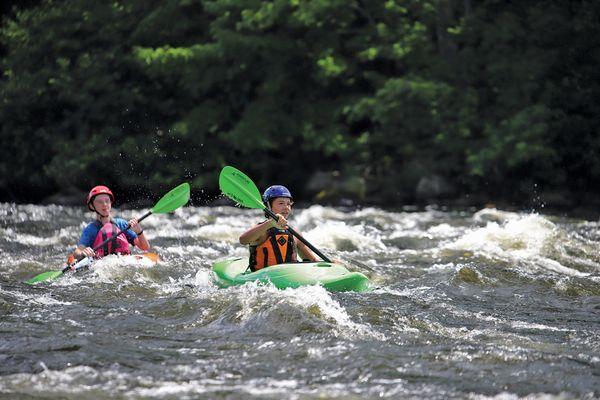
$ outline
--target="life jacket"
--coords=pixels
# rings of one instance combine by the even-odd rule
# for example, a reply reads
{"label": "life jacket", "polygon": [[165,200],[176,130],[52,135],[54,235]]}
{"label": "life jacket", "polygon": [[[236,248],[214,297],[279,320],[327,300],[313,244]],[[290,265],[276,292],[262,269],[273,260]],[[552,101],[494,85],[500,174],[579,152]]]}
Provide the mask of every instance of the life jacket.
{"label": "life jacket", "polygon": [[129,244],[124,232],[115,237],[115,235],[119,230],[115,223],[111,220],[102,226],[101,222],[96,220],[95,223],[99,230],[92,247],[95,248],[107,239],[112,237],[112,239],[96,250],[96,253],[99,258],[103,257],[109,254],[130,254]]}
{"label": "life jacket", "polygon": [[275,228],[270,228],[267,232],[267,238],[262,244],[254,246],[250,246],[250,250],[249,267],[252,272],[267,267],[278,264],[296,262],[293,258],[295,253],[295,244],[293,235],[287,230],[282,230]]}

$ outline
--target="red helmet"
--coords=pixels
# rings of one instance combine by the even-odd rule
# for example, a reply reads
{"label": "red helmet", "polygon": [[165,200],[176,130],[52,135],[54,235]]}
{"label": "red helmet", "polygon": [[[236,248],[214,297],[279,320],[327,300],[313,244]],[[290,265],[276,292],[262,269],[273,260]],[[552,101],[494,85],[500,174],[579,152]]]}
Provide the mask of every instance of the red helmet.
{"label": "red helmet", "polygon": [[92,203],[94,198],[99,195],[104,194],[108,195],[110,198],[111,202],[114,202],[114,196],[112,192],[108,187],[102,185],[98,185],[91,189],[87,197],[87,201],[88,209],[90,209],[90,211],[96,211],[92,208],[91,203]]}

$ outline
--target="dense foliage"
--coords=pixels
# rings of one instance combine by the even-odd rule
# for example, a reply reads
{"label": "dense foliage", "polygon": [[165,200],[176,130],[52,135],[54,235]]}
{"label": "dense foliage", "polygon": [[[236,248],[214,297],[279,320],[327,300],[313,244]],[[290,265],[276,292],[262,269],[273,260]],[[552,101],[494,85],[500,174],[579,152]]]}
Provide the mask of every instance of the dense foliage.
{"label": "dense foliage", "polygon": [[596,134],[600,121],[600,3],[592,1],[402,0],[168,0],[92,2],[84,0],[45,1],[6,13],[0,34],[3,73],[0,83],[0,200],[33,201],[71,186],[84,190],[96,183],[110,184],[129,197],[164,190],[185,179],[193,183],[197,196],[216,195],[218,171],[227,163],[246,171],[262,187],[275,182],[287,184],[305,199],[325,200],[345,197],[392,206],[418,201],[465,199],[530,203],[538,198],[562,205],[593,201],[600,192],[600,135]]}

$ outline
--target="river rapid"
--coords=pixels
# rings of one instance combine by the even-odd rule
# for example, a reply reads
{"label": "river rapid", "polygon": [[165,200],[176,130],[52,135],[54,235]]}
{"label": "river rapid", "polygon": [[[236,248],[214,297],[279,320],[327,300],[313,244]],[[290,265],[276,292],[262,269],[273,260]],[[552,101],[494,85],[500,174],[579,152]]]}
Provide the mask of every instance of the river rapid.
{"label": "river rapid", "polygon": [[[382,398],[405,399],[573,399],[600,398],[600,223],[532,213],[515,213],[492,209],[456,212],[436,210],[394,212],[373,208],[354,210],[316,206],[297,210],[289,223],[325,254],[345,262],[349,269],[365,273],[373,282],[373,291],[358,293],[331,293],[317,286],[283,290],[252,284],[219,290],[212,282],[210,266],[219,259],[247,254],[236,239],[244,230],[262,219],[260,211],[226,207],[185,207],[169,215],[153,215],[143,222],[144,231],[161,260],[157,266],[133,265],[117,257],[102,259],[88,273],[68,274],[48,284],[30,286],[21,282],[41,272],[60,269],[91,215],[81,208],[6,204],[0,204],[0,398],[15,399],[355,399]],[[147,210],[116,210],[124,218],[144,215]]]}

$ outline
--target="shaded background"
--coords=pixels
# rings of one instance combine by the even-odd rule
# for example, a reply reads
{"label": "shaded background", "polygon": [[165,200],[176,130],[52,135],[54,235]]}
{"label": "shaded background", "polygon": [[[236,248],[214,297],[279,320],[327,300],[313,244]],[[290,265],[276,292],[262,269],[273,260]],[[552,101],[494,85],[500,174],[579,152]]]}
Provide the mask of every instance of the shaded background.
{"label": "shaded background", "polygon": [[0,80],[0,201],[82,203],[82,192],[99,183],[110,185],[126,203],[158,195],[185,179],[193,184],[196,204],[208,204],[218,195],[217,172],[228,163],[246,171],[261,189],[272,183],[285,183],[303,200],[338,204],[344,201],[393,207],[408,203],[466,205],[490,202],[517,207],[552,207],[568,210],[599,207],[600,138],[598,134],[600,98],[600,3],[594,1],[354,0],[213,0],[110,1],[3,1],[0,46],[2,73]]}

